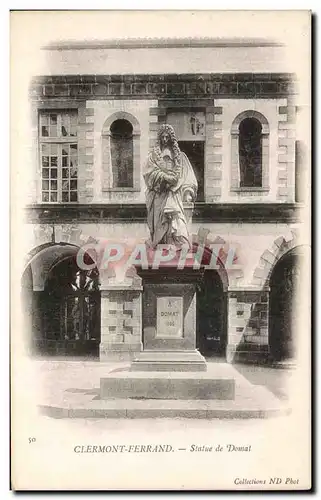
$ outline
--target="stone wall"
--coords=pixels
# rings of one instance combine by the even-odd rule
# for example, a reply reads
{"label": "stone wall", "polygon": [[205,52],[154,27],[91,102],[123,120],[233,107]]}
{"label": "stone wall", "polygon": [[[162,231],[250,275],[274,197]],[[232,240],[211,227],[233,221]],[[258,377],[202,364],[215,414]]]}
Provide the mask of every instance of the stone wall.
{"label": "stone wall", "polygon": [[[115,203],[144,202],[144,185],[142,167],[147,158],[149,149],[150,125],[154,121],[149,112],[150,108],[156,105],[157,101],[140,99],[142,100],[121,100],[87,101],[87,106],[94,110],[93,130],[94,140],[94,146],[93,150],[95,167],[95,202]],[[111,167],[109,159],[108,137],[104,139],[103,134],[105,134],[106,125],[122,116],[134,124],[134,188],[126,188],[112,189],[110,182]]]}
{"label": "stone wall", "polygon": [[116,286],[101,290],[101,333],[100,356],[101,360],[109,359],[122,360],[129,360],[136,353],[142,349],[142,319],[141,296],[141,288],[127,289],[120,286]]}
{"label": "stone wall", "polygon": [[[204,166],[205,192],[205,203],[223,202],[248,203],[277,201],[282,202],[294,201],[294,151],[295,137],[294,128],[295,108],[293,101],[295,90],[293,74],[279,73],[234,73],[230,74],[203,73],[199,74],[125,75],[74,75],[40,76],[33,79],[29,87],[32,116],[32,140],[30,160],[30,186],[28,203],[39,203],[41,199],[40,167],[37,152],[37,123],[39,110],[77,108],[79,117],[78,136],[79,158],[79,203],[119,203],[144,202],[144,185],[142,170],[149,150],[154,144],[159,127],[166,119],[167,109],[201,109],[205,111],[206,131]],[[268,132],[263,137],[263,188],[254,190],[237,190],[235,184],[238,173],[238,140],[231,132],[233,121],[242,112],[260,113],[268,121]],[[134,126],[133,144],[134,180],[133,188],[113,189],[110,181],[111,171],[108,130],[107,123],[125,113]]]}
{"label": "stone wall", "polygon": [[[193,240],[197,241],[204,230],[206,234],[206,241],[200,243],[207,245],[221,243],[224,248],[234,248],[238,259],[238,265],[242,272],[237,274],[237,286],[254,286],[264,288],[268,272],[282,255],[285,251],[305,242],[299,237],[298,228],[295,224],[290,225],[283,223],[238,224],[230,223],[205,223],[201,224],[193,222],[190,229]],[[80,247],[91,241],[100,240],[117,243],[124,243],[130,248],[134,248],[136,244],[144,243],[148,237],[148,231],[146,223],[131,222],[105,223],[95,224],[55,224],[55,230],[53,235],[53,227],[45,224],[30,224],[27,255],[39,246],[54,241],[58,243],[68,243]],[[226,271],[231,279],[229,285],[236,286],[233,280],[234,272]]]}
{"label": "stone wall", "polygon": [[296,128],[296,109],[290,98],[285,106],[280,105],[278,109],[279,114],[278,119],[278,144],[277,179],[276,183],[277,187],[277,201],[295,201],[295,150]]}
{"label": "stone wall", "polygon": [[[247,225],[246,229],[235,224],[212,224],[203,228],[204,243],[215,243],[227,247],[236,243],[237,263],[236,275],[233,270],[227,269],[227,281],[223,283],[223,292],[227,298],[227,361],[234,362],[243,360],[258,361],[268,360],[268,322],[269,300],[269,279],[275,265],[286,252],[303,243],[295,227],[290,231],[287,225],[259,224]],[[135,273],[124,273],[121,268],[111,273],[100,270],[101,310],[101,336],[100,359],[129,360],[142,349],[142,288],[140,280]],[[92,225],[67,225],[56,226],[55,231],[48,225],[32,225],[33,242],[25,266],[37,255],[37,249],[50,248],[54,259],[62,252],[66,252],[69,248],[77,252],[77,247],[91,240],[90,232],[94,229]],[[95,225],[95,236],[98,240],[109,232],[112,237],[110,241],[121,242],[121,235],[126,235],[126,243],[135,243],[139,237],[143,240],[147,235],[144,225],[130,224],[123,225]],[[45,269],[33,269],[36,273],[33,278],[34,290],[38,290],[36,286],[39,272],[43,283]],[[49,263],[48,259],[44,256],[44,262]]]}
{"label": "stone wall", "polygon": [[[281,201],[281,199],[278,194],[279,176],[278,170],[279,170],[280,155],[278,153],[280,141],[280,133],[284,135],[284,131],[280,132],[279,109],[286,105],[288,99],[224,99],[220,98],[215,100],[216,106],[222,107],[222,136],[223,144],[222,167],[224,174],[221,182],[222,196],[222,201],[239,203],[244,202],[249,203],[262,202]],[[263,180],[262,188],[250,189],[239,189],[238,177],[239,175],[238,152],[238,136],[232,134],[233,123],[240,114],[245,118],[247,113],[261,116],[266,120],[267,124],[265,130],[263,122],[263,142],[262,146]],[[288,195],[282,197],[282,202],[292,202],[294,193],[294,184],[292,191],[287,191]],[[290,151],[294,150],[295,141],[295,137],[293,133],[291,138],[286,141]],[[281,158],[283,171],[288,168],[293,170],[291,161],[288,166],[284,162],[285,157]]]}
{"label": "stone wall", "polygon": [[227,358],[228,362],[233,362],[250,359],[252,361],[266,359],[268,350],[268,318],[269,312],[268,295],[268,291],[261,291],[254,289],[243,289],[239,290],[229,291],[228,296],[228,335]]}

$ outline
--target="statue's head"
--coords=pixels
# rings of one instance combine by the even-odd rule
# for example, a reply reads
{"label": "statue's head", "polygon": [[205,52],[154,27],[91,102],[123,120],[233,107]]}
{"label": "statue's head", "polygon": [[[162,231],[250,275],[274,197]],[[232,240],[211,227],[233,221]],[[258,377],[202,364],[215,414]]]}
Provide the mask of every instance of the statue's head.
{"label": "statue's head", "polygon": [[179,167],[180,163],[180,157],[181,153],[175,134],[174,130],[172,126],[168,124],[163,124],[158,131],[156,144],[154,148],[154,154],[160,158],[161,157],[161,153],[165,147],[169,147],[173,152],[174,162],[175,166]]}
{"label": "statue's head", "polygon": [[169,146],[170,145],[172,146],[177,142],[174,130],[172,126],[168,124],[163,124],[160,128],[158,132],[158,142],[161,147]]}

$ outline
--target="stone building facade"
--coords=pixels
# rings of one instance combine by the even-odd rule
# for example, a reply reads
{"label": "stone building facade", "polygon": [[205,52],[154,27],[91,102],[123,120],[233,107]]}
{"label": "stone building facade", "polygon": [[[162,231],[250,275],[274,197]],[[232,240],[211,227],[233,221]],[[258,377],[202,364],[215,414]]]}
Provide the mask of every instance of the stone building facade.
{"label": "stone building facade", "polygon": [[[301,236],[302,212],[308,202],[304,179],[309,167],[308,145],[301,140],[299,122],[306,108],[298,103],[296,74],[282,71],[282,47],[273,42],[254,40],[237,42],[160,40],[115,42],[84,46],[63,44],[45,48],[47,67],[43,74],[34,76],[29,87],[32,137],[26,214],[28,246],[22,285],[31,334],[29,348],[34,353],[95,356],[101,359],[130,359],[143,348],[144,283],[133,267],[113,266],[79,270],[75,261],[80,247],[101,242],[124,244],[127,252],[148,238],[143,167],[161,124],[173,124],[181,148],[189,157],[198,180],[199,192],[193,207],[186,204],[186,211],[191,215],[190,229],[194,245],[208,248],[218,244],[224,249],[218,270],[204,270],[197,297],[197,340],[200,351],[207,356],[224,356],[227,361],[280,362],[295,358],[295,288],[303,268],[300,260],[306,255],[307,243]],[[232,265],[227,265],[226,255],[231,248],[236,250]]]}

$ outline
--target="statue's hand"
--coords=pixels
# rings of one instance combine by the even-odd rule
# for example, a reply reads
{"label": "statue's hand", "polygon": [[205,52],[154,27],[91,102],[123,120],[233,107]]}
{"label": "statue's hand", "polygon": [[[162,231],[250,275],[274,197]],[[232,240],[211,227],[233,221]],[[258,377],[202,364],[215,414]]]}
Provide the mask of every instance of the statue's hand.
{"label": "statue's hand", "polygon": [[166,181],[170,187],[174,186],[178,181],[178,176],[173,172],[166,174]]}
{"label": "statue's hand", "polygon": [[196,197],[196,193],[194,189],[190,187],[186,187],[188,188],[183,189],[183,201],[188,203],[192,203],[195,201]]}

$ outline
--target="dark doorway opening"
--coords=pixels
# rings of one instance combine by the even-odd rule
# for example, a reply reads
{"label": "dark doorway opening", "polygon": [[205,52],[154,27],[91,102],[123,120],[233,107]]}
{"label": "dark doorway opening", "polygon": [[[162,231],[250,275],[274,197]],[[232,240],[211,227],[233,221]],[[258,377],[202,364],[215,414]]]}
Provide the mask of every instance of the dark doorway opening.
{"label": "dark doorway opening", "polygon": [[295,249],[283,256],[274,268],[270,280],[269,320],[269,344],[271,357],[275,361],[284,361],[292,359],[295,354],[294,350],[293,327],[296,323],[296,316],[299,312],[299,306],[296,302],[299,277],[299,257]]}
{"label": "dark doorway opening", "polygon": [[100,304],[99,275],[97,269],[85,270],[78,268],[75,257],[71,257],[64,260],[58,264],[49,272],[44,291],[34,291],[28,287],[24,286],[24,305],[29,304],[31,311],[30,315],[32,350],[33,354],[94,357],[99,357],[100,331]]}
{"label": "dark doorway opening", "polygon": [[186,154],[193,168],[198,184],[198,189],[196,201],[204,201],[204,141],[178,141],[179,146],[181,150]]}
{"label": "dark doorway opening", "polygon": [[216,270],[206,270],[201,284],[198,286],[197,297],[197,347],[203,356],[213,356],[224,357],[226,352],[227,336],[226,311],[226,295],[224,292],[221,279]]}

